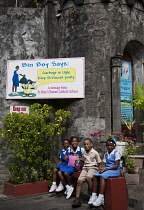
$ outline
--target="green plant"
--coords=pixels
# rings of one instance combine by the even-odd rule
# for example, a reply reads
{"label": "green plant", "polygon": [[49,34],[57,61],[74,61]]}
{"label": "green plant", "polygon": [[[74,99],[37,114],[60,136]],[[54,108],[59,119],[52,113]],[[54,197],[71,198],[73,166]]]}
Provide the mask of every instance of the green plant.
{"label": "green plant", "polygon": [[128,173],[134,173],[136,168],[136,165],[135,158],[131,156],[133,155],[137,155],[139,151],[139,149],[135,144],[134,146],[133,141],[129,140],[127,141],[128,143],[125,147],[124,154],[125,162]]}
{"label": "green plant", "polygon": [[121,118],[122,121],[126,126],[129,131],[130,135],[132,131],[132,129],[134,126],[136,121],[134,119],[131,123],[131,121],[124,120],[126,119]]}
{"label": "green plant", "polygon": [[133,102],[132,105],[136,108],[134,109],[144,110],[144,83],[142,86],[138,84],[136,84],[135,87],[135,94],[133,96]]}
{"label": "green plant", "polygon": [[51,159],[51,153],[53,149],[56,144],[56,136],[61,136],[62,132],[66,130],[64,126],[70,117],[70,112],[62,109],[57,110],[55,113],[52,111],[52,107],[46,104],[43,105],[36,103],[30,106],[30,114],[26,115],[22,113],[14,113],[10,114],[10,113],[6,115],[3,121],[5,127],[0,129],[1,138],[7,141],[7,143],[5,146],[1,145],[5,149],[11,149],[13,153],[13,162],[7,166],[12,176],[12,183],[15,184],[25,183],[45,180],[51,178],[51,170],[53,166]]}
{"label": "green plant", "polygon": [[134,92],[133,97],[130,98],[130,100],[132,99],[131,103],[121,103],[125,106],[134,106],[135,109],[138,109],[144,111],[144,84],[142,85],[136,84],[134,90],[135,94]]}
{"label": "green plant", "polygon": [[38,0],[33,0],[34,4],[35,2],[36,7],[40,7],[41,5],[40,1]]}

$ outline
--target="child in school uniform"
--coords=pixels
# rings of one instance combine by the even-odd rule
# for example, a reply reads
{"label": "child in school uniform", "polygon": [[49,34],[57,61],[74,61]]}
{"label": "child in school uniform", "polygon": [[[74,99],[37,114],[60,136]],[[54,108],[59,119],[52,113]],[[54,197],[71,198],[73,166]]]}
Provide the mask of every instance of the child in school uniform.
{"label": "child in school uniform", "polygon": [[[109,152],[105,153],[103,161],[105,167],[104,167],[98,171],[100,172],[94,174],[93,181],[93,191],[89,201],[88,204],[92,204],[94,206],[99,206],[103,204],[104,204],[104,196],[106,181],[107,178],[118,177],[120,176],[120,161],[121,157],[120,153],[115,150],[116,143],[116,139],[114,138],[108,138],[106,142],[106,146],[108,151]],[[97,178],[100,177],[100,189],[98,197],[97,195],[97,187],[98,185]]]}
{"label": "child in school uniform", "polygon": [[72,207],[80,207],[81,205],[81,203],[79,199],[81,190],[82,183],[85,181],[87,181],[89,188],[89,189],[92,193],[92,180],[93,176],[99,169],[99,168],[101,161],[100,157],[98,152],[92,148],[93,144],[92,145],[92,140],[89,138],[87,138],[83,140],[85,151],[82,158],[79,158],[80,162],[82,160],[84,161],[84,165],[77,182],[76,193],[76,198],[72,204]]}
{"label": "child in school uniform", "polygon": [[60,161],[58,165],[54,167],[56,168],[53,169],[53,180],[52,185],[49,191],[50,193],[55,191],[58,192],[62,191],[64,188],[64,187],[61,181],[60,182],[58,186],[58,188],[56,183],[58,171],[62,168],[66,166],[67,166],[68,162],[68,160],[65,160],[65,156],[70,154],[70,144],[68,139],[64,139],[62,142],[63,148],[60,152]]}
{"label": "child in school uniform", "polygon": [[[63,184],[66,188],[65,195],[66,193],[66,199],[69,199],[71,196],[74,189],[73,185],[72,187],[72,182],[70,174],[71,175],[75,170],[75,168],[71,166],[66,165],[68,166],[62,168],[58,173],[58,175]],[[78,144],[79,142],[77,137],[73,136],[70,139],[71,148],[70,149],[70,155],[77,156],[77,158],[78,160],[80,156],[81,158],[84,152],[84,148],[79,147]],[[64,157],[68,160],[69,156]]]}

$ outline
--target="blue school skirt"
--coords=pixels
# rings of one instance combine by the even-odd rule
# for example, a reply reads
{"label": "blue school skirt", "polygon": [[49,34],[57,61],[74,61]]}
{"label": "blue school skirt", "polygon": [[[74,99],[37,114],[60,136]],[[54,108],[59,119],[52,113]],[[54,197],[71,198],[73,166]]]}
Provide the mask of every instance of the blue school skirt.
{"label": "blue school skirt", "polygon": [[[105,179],[109,178],[118,177],[120,176],[120,169],[116,169],[118,170],[109,170],[102,173],[97,172],[97,173],[94,174],[94,176],[101,176]],[[105,168],[106,168],[106,167],[105,166]]]}
{"label": "blue school skirt", "polygon": [[66,166],[59,171],[64,172],[65,172],[69,174],[69,175],[75,171],[75,168],[67,165],[68,166]]}
{"label": "blue school skirt", "polygon": [[63,162],[55,166],[55,168],[62,168],[67,166],[68,164],[68,162],[66,161]]}

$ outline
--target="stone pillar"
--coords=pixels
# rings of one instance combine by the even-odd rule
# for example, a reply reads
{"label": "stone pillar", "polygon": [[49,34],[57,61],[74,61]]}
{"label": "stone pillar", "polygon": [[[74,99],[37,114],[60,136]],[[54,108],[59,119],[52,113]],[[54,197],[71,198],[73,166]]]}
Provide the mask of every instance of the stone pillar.
{"label": "stone pillar", "polygon": [[120,63],[121,56],[119,55],[117,55],[111,58],[111,104],[111,115],[112,113],[111,122],[111,127],[113,132],[116,133],[121,133],[121,115],[120,98],[120,66],[121,68]]}

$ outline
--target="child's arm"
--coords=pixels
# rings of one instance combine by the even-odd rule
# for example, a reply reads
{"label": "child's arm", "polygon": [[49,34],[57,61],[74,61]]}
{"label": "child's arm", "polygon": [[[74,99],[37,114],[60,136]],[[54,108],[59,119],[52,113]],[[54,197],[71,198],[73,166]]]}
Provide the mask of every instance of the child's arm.
{"label": "child's arm", "polygon": [[65,155],[64,159],[67,160],[69,159],[68,155]]}
{"label": "child's arm", "polygon": [[120,160],[116,160],[115,163],[115,165],[108,168],[104,168],[100,170],[100,173],[102,173],[108,170],[113,170],[117,169],[119,164]]}
{"label": "child's arm", "polygon": [[61,158],[59,162],[57,165],[61,164],[62,162]]}
{"label": "child's arm", "polygon": [[77,160],[81,161],[84,161],[84,157],[81,157]]}
{"label": "child's arm", "polygon": [[105,166],[105,163],[104,162],[100,162],[98,165],[99,171],[103,170]]}

